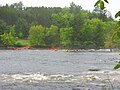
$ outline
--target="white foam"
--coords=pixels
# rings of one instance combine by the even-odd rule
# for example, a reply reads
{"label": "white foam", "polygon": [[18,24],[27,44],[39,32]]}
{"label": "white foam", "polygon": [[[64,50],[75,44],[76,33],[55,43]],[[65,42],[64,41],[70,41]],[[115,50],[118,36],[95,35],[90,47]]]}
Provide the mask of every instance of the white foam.
{"label": "white foam", "polygon": [[93,75],[87,75],[85,76],[81,76],[82,79],[90,81],[99,80],[101,80],[101,78],[97,76]]}
{"label": "white foam", "polygon": [[107,71],[107,74],[106,71],[98,71],[96,72],[86,72],[85,74],[85,72],[79,75],[72,75],[56,74],[46,74],[36,73],[22,74],[18,74],[6,75],[4,74],[0,76],[0,80],[4,81],[5,82],[26,82],[33,83],[48,82],[69,82],[74,83],[72,82],[77,82],[86,81],[84,82],[89,81],[95,81],[104,82],[108,82],[109,80],[112,81],[120,81],[119,74],[120,76],[120,72],[116,71]]}

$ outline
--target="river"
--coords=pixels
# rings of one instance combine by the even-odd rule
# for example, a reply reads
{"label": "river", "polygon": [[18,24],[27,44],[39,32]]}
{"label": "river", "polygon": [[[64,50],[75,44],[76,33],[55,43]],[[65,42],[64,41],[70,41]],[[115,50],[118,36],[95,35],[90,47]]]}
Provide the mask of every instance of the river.
{"label": "river", "polygon": [[113,68],[119,61],[120,57],[119,52],[65,52],[60,50],[56,51],[48,50],[0,50],[0,90],[104,90],[108,89],[113,90],[120,90],[120,85],[119,87],[120,81],[120,77],[119,79],[120,74],[120,70],[113,70]]}

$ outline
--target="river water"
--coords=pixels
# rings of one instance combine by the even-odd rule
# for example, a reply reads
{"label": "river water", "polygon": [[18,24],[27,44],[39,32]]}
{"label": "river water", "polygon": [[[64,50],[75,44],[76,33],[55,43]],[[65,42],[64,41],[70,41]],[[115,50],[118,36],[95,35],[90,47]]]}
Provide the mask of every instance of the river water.
{"label": "river water", "polygon": [[[0,50],[0,90],[107,90],[120,90],[120,71],[118,70],[113,70],[113,68],[119,61],[120,57],[119,52],[66,52],[62,51],[42,50]],[[99,70],[98,71],[94,71],[95,70]],[[93,71],[89,71],[92,70],[94,70]]]}

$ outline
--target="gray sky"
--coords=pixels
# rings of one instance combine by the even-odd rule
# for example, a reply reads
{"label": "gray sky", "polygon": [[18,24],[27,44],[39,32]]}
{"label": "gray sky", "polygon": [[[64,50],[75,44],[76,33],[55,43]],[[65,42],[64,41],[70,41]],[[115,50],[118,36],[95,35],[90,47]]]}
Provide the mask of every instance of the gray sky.
{"label": "gray sky", "polygon": [[[17,2],[18,3],[20,1],[22,1],[25,6],[34,6],[32,7],[36,6],[40,6],[53,7],[65,7],[65,6],[69,7],[71,2],[73,2],[77,5],[83,6],[81,7],[86,10],[91,10],[91,12],[94,8],[94,3],[98,0],[0,0],[0,5],[5,5],[6,3],[9,4],[9,5]],[[114,17],[115,13],[120,10],[120,0],[108,0],[111,2],[107,5],[108,4],[105,5],[107,9],[107,10],[111,12],[113,17]]]}

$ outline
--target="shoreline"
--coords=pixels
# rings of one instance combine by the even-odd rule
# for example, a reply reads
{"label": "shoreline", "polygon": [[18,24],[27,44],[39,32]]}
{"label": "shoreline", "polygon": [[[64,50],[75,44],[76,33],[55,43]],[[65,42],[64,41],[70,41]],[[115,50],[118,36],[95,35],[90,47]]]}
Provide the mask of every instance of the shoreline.
{"label": "shoreline", "polygon": [[[0,46],[0,50],[47,50],[60,51],[60,50],[65,52],[120,52],[120,49],[116,48],[111,49],[105,48],[96,49],[94,48],[87,49],[75,48],[59,47],[33,47],[29,46],[17,47],[11,47],[13,46],[9,47],[4,47]],[[112,50],[113,51],[111,51],[111,50]]]}

